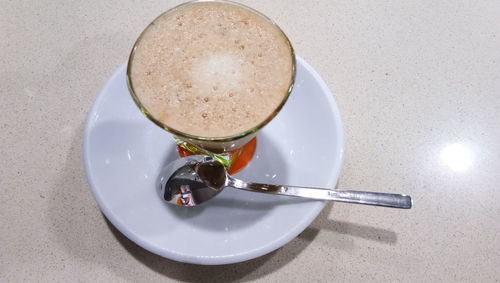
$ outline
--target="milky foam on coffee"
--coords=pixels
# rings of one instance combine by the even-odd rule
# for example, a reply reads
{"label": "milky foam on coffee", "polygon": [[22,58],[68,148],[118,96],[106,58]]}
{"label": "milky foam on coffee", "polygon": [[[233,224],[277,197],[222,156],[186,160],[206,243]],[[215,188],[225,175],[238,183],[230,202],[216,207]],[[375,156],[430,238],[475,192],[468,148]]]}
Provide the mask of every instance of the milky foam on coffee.
{"label": "milky foam on coffee", "polygon": [[244,8],[234,4],[207,2],[199,2],[181,6],[160,16],[143,34],[137,45],[131,62],[130,79],[135,93],[141,103],[154,118],[174,129],[192,135],[207,137],[227,137],[247,131],[267,119],[282,102],[287,93],[291,83],[293,70],[291,49],[287,41],[278,29],[263,18]]}

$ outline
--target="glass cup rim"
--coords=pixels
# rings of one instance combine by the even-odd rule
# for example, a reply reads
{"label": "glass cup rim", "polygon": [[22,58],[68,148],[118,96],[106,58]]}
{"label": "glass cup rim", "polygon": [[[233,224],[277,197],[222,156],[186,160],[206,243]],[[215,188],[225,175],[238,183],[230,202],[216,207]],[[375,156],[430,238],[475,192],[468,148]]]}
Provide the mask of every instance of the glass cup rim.
{"label": "glass cup rim", "polygon": [[[169,9],[162,13],[149,23],[136,40],[129,55],[127,64],[126,77],[127,85],[130,93],[135,103],[143,114],[150,120],[160,127],[180,138],[201,142],[230,142],[240,139],[257,132],[270,122],[279,112],[281,110],[291,94],[295,82],[296,74],[296,61],[294,49],[289,39],[284,32],[275,22],[265,15],[258,11],[245,5],[231,1],[223,0],[195,0],[186,2]],[[155,118],[143,105],[135,93],[133,84],[131,78],[131,68],[133,59],[138,45],[141,41],[145,33],[153,24],[156,20],[168,13],[170,13],[184,6],[197,3],[202,3],[207,2],[221,3],[233,5],[240,7],[260,16],[270,24],[281,34],[289,49],[292,62],[292,72],[289,86],[281,102],[266,119],[253,127],[247,130],[233,135],[221,137],[205,137],[188,134],[171,127]]]}

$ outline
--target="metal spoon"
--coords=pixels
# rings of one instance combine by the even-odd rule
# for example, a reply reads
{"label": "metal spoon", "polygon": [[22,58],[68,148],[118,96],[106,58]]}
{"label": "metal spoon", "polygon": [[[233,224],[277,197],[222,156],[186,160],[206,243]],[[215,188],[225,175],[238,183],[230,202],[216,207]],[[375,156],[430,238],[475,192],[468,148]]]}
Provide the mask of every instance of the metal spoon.
{"label": "metal spoon", "polygon": [[198,155],[178,159],[166,166],[160,174],[159,183],[162,198],[167,202],[181,206],[195,206],[203,203],[211,199],[221,192],[224,188],[229,186],[239,189],[250,191],[270,194],[291,196],[322,200],[327,200],[351,203],[409,209],[412,205],[411,197],[407,195],[383,193],[359,191],[348,191],[328,189],[277,185],[253,183],[247,183],[230,176],[223,165],[218,161],[211,157],[207,156]]}

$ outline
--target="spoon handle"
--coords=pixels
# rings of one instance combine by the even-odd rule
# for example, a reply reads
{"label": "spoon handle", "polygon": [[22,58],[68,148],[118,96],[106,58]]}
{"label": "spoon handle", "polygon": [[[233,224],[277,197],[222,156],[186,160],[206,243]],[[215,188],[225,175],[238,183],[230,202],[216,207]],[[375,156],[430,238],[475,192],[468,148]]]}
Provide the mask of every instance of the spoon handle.
{"label": "spoon handle", "polygon": [[227,185],[240,189],[256,192],[271,194],[292,196],[299,197],[322,200],[328,200],[341,202],[361,204],[379,206],[408,209],[412,207],[412,201],[411,197],[407,195],[361,191],[341,190],[288,186],[266,184],[254,183],[249,183],[230,177],[228,181]]}

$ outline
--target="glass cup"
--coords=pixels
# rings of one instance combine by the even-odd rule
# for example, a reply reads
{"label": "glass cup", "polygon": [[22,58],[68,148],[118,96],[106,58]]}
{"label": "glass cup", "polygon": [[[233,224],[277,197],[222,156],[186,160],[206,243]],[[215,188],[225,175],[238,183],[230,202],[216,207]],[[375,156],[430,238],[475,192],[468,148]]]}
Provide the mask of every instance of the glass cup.
{"label": "glass cup", "polygon": [[[136,104],[144,115],[158,126],[173,134],[180,157],[196,154],[203,154],[212,156],[220,161],[228,170],[230,174],[236,173],[244,168],[251,160],[256,149],[256,134],[277,115],[284,105],[288,98],[292,90],[295,79],[296,71],[296,64],[294,50],[289,40],[282,30],[271,20],[256,10],[240,4],[227,1],[191,1],[175,7],[163,13],[149,24],[141,34],[136,41],[129,56],[127,72],[127,82],[132,97]],[[189,5],[195,5],[208,2],[220,4],[223,10],[224,5],[233,5],[238,7],[244,9],[265,22],[270,28],[279,33],[284,41],[288,45],[290,62],[292,67],[291,75],[286,93],[284,93],[281,101],[272,112],[265,119],[249,128],[236,134],[228,136],[214,137],[207,137],[194,135],[178,130],[171,126],[161,121],[150,112],[136,93],[131,70],[134,63],[135,55],[138,46],[142,43],[145,33],[154,25],[165,17],[172,17],[181,9]]]}

